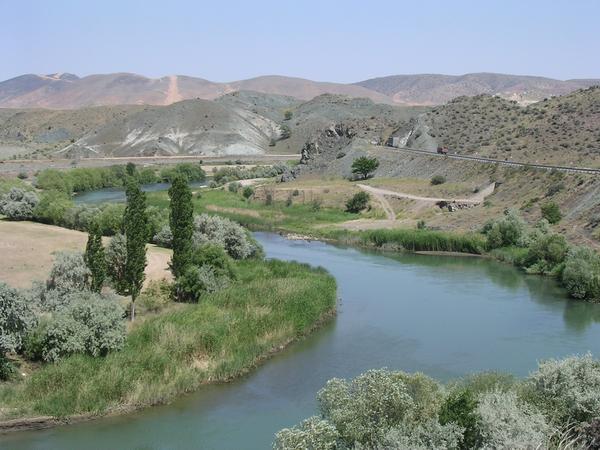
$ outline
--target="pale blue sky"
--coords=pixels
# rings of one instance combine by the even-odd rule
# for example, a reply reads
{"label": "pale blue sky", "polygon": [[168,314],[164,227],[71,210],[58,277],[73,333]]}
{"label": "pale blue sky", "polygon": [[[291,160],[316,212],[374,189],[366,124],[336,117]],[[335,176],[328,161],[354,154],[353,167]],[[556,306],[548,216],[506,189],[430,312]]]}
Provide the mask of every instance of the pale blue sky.
{"label": "pale blue sky", "polygon": [[600,0],[542,1],[535,0],[473,1],[462,0],[360,1],[288,1],[96,0],[0,0],[0,80],[26,73],[72,72],[81,75],[115,72],[134,72],[153,77],[171,74],[184,74],[219,81],[229,81],[268,74],[277,74],[340,82],[353,82],[377,76],[412,73],[434,73],[457,74],[480,71],[538,75],[560,78],[600,78]]}

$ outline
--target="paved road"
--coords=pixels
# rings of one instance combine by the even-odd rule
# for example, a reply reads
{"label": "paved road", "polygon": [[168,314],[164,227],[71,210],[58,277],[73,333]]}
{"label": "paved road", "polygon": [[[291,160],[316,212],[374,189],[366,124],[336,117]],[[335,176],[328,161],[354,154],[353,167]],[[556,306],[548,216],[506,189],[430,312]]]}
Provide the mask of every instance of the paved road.
{"label": "paved road", "polygon": [[385,147],[388,150],[394,152],[406,152],[418,154],[422,154],[439,157],[473,161],[485,163],[505,165],[508,166],[527,167],[546,170],[554,170],[571,173],[583,173],[600,175],[600,169],[588,168],[583,167],[561,166],[518,162],[505,160],[501,160],[481,157],[455,154],[451,154],[443,155],[433,151],[404,147],[399,148]]}

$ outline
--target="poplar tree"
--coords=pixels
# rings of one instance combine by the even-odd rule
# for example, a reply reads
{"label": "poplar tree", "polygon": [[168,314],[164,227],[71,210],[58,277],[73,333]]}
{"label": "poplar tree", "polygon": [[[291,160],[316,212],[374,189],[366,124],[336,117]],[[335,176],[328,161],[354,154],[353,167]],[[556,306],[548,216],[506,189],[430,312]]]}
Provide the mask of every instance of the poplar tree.
{"label": "poplar tree", "polygon": [[192,247],[193,229],[193,213],[192,194],[185,177],[180,175],[175,177],[169,190],[170,204],[170,212],[169,217],[172,236],[172,245],[173,253],[170,266],[173,274],[176,278],[182,275],[191,261],[193,249]]}
{"label": "poplar tree", "polygon": [[144,193],[140,190],[139,180],[129,175],[127,182],[126,189],[127,204],[124,216],[124,228],[126,239],[127,257],[125,271],[125,279],[128,289],[128,293],[132,296],[131,311],[131,321],[135,320],[135,301],[141,291],[145,276],[144,271],[146,264],[146,244],[148,237],[148,229],[146,209],[146,198]]}
{"label": "poplar tree", "polygon": [[100,292],[106,278],[107,272],[105,253],[102,243],[102,236],[99,225],[96,221],[92,221],[88,230],[88,238],[84,257],[86,265],[87,265],[91,273],[91,290],[95,292]]}

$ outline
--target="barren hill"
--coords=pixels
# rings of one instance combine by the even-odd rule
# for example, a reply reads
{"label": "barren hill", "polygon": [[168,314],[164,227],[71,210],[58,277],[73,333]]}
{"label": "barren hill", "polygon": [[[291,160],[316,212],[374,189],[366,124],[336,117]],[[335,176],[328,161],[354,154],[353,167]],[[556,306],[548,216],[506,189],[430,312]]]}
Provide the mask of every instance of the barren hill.
{"label": "barren hill", "polygon": [[590,79],[560,81],[548,78],[487,73],[469,74],[458,76],[428,74],[414,75],[400,75],[371,79],[352,84],[320,82],[300,78],[272,75],[225,83],[209,81],[205,79],[181,75],[172,75],[154,79],[131,73],[100,74],[83,77],[61,73],[46,75],[23,75],[0,83],[0,107],[21,108],[73,109],[94,106],[131,104],[138,105],[166,105],[187,99],[214,99],[228,93],[245,90],[293,97],[300,100],[309,100],[319,95],[328,94],[344,95],[356,98],[367,98],[379,103],[410,105],[435,105],[442,104],[458,96],[486,94],[497,95],[526,104],[548,97],[565,94],[580,88],[600,84],[600,80]]}
{"label": "barren hill", "polygon": [[321,95],[305,103],[293,97],[247,91],[236,91],[212,100],[186,100],[163,106],[101,106],[76,110],[22,109],[0,109],[0,150],[5,149],[4,158],[16,154],[22,156],[116,156],[192,155],[214,156],[219,155],[242,155],[270,153],[298,153],[312,136],[343,121],[355,120],[363,132],[379,139],[396,129],[408,127],[410,119],[415,117],[423,108],[399,107],[375,103],[369,99],[359,99],[336,95]]}
{"label": "barren hill", "polygon": [[600,167],[600,87],[592,87],[523,107],[519,106],[514,102],[488,95],[458,98],[446,104],[434,108],[416,121],[408,136],[407,146],[433,150],[438,145],[448,146],[451,152],[480,155],[498,159],[528,162]]}
{"label": "barren hill", "polygon": [[356,83],[358,85],[389,96],[396,103],[416,105],[437,105],[445,103],[459,96],[471,96],[483,94],[497,95],[524,104],[536,102],[548,97],[566,94],[577,89],[600,84],[600,79],[572,80],[564,81],[541,77],[510,75],[491,73],[475,73],[458,76],[441,75],[435,74],[400,75],[376,78]]}

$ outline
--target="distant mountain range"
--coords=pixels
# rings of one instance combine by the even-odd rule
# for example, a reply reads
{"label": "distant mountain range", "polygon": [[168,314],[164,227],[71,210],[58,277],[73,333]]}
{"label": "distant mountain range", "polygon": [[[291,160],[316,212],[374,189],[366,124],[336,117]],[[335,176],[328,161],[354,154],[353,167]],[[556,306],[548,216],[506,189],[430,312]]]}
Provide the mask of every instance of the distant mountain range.
{"label": "distant mountain range", "polygon": [[186,99],[200,99],[211,100],[228,93],[239,91],[249,91],[290,96],[302,100],[308,100],[325,93],[368,98],[377,103],[408,105],[436,105],[443,104],[457,97],[484,94],[497,95],[526,105],[548,97],[565,94],[578,89],[600,84],[600,79],[558,80],[542,77],[510,75],[489,73],[478,73],[455,76],[430,74],[398,75],[371,79],[352,84],[320,82],[305,79],[281,76],[265,76],[227,83],[214,82],[204,79],[180,75],[167,76],[155,79],[129,73],[100,74],[83,77],[67,73],[58,73],[47,75],[25,74],[0,83],[0,108],[30,108],[73,109],[92,106],[115,105],[167,105]]}

